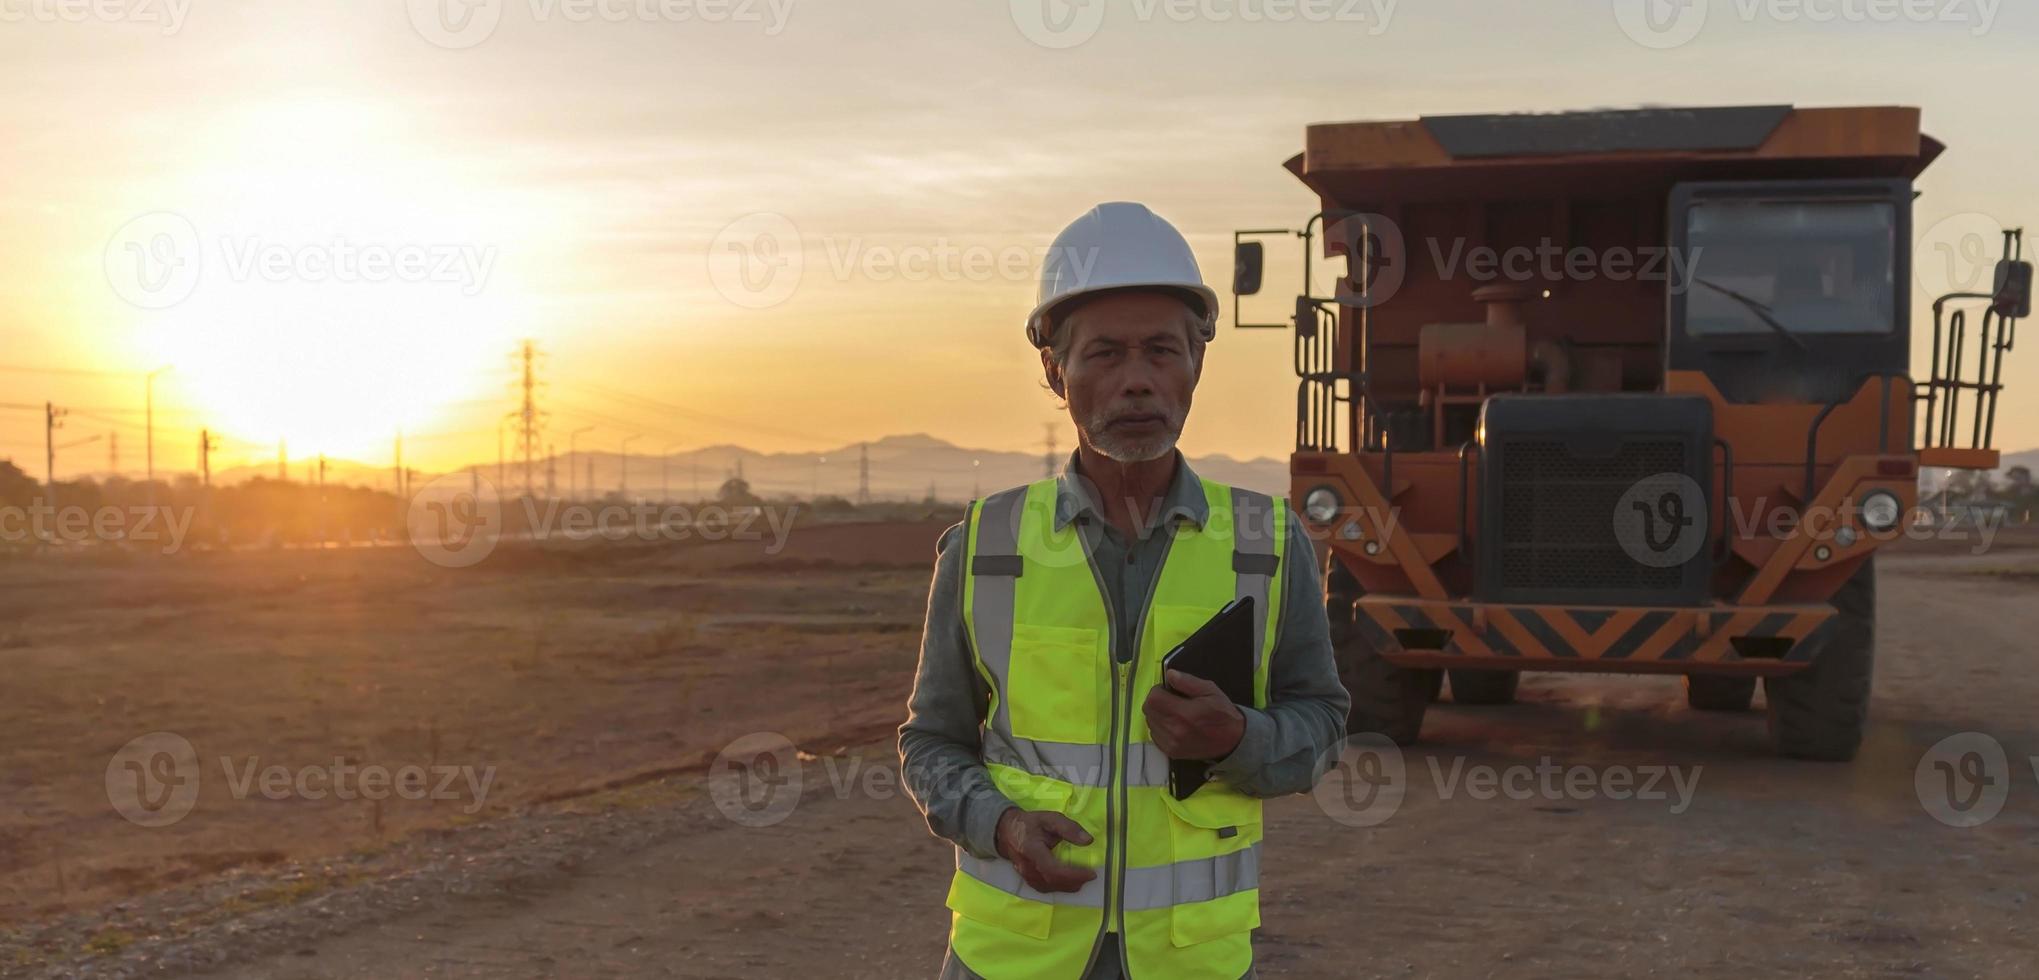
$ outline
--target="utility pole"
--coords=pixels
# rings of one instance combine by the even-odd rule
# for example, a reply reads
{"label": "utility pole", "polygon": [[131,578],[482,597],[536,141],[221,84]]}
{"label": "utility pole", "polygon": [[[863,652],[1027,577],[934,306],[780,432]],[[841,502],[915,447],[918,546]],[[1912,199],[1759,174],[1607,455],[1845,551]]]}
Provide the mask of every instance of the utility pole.
{"label": "utility pole", "polygon": [[147,503],[152,512],[155,505],[155,486],[153,464],[153,384],[156,377],[172,368],[167,365],[148,373],[145,377],[145,421],[146,489]]}
{"label": "utility pole", "polygon": [[398,429],[395,438],[393,458],[395,485],[395,494],[400,499],[406,498],[405,483],[405,474],[403,460],[403,438],[401,429]]}
{"label": "utility pole", "polygon": [[619,450],[619,493],[627,499],[628,495],[627,477],[628,473],[628,462],[627,451],[631,442],[642,436],[634,434],[622,439]]}
{"label": "utility pole", "polygon": [[859,448],[859,483],[856,500],[858,505],[866,505],[870,503],[868,444],[860,443]]}
{"label": "utility pole", "polygon": [[1056,441],[1056,423],[1045,423],[1046,435],[1045,443],[1046,449],[1044,460],[1044,476],[1051,479],[1055,477],[1058,463]]}
{"label": "utility pole", "polygon": [[[569,476],[569,499],[577,499],[575,479],[574,463],[579,460],[577,441],[579,435],[593,430],[596,426],[585,426],[572,431],[569,436],[570,449],[567,468]],[[591,478],[588,485],[590,492],[594,491]]]}
{"label": "utility pole", "polygon": [[671,496],[669,488],[670,479],[670,468],[673,453],[679,446],[667,446],[661,459],[661,502],[670,502]]}
{"label": "utility pole", "polygon": [[199,444],[200,462],[203,488],[209,492],[210,488],[210,475],[209,458],[211,453],[219,448],[221,444],[218,437],[210,433],[209,429],[201,429]]}
{"label": "utility pole", "polygon": [[62,426],[61,420],[64,415],[68,414],[67,410],[56,409],[51,402],[46,402],[46,482],[49,507],[54,511],[57,506],[57,486],[54,477],[54,432]]}
{"label": "utility pole", "polygon": [[287,457],[287,444],[280,436],[278,445],[277,476],[279,482],[288,482]]}
{"label": "utility pole", "polygon": [[[546,452],[546,496],[548,500],[556,497],[556,473],[557,467],[556,446],[548,444]],[[569,463],[569,473],[571,476],[571,467]]]}
{"label": "utility pole", "polygon": [[328,539],[326,497],[325,491],[327,468],[326,456],[322,453],[317,456],[318,517],[318,548],[323,551]]}
{"label": "utility pole", "polygon": [[520,426],[519,448],[523,457],[525,496],[530,497],[534,491],[533,472],[533,457],[538,451],[538,430],[541,414],[536,405],[536,365],[538,350],[535,341],[526,340],[521,343],[518,356],[521,362],[521,383],[522,399],[518,415]]}
{"label": "utility pole", "polygon": [[118,436],[118,431],[108,430],[109,452],[109,471],[111,475],[118,476],[120,468]]}

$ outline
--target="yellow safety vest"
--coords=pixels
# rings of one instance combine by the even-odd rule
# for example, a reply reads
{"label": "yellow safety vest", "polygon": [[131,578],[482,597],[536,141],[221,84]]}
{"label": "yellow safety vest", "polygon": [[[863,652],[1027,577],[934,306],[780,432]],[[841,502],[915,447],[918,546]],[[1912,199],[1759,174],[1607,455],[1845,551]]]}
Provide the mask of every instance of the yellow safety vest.
{"label": "yellow safety vest", "polygon": [[1259,925],[1258,876],[1262,820],[1261,802],[1215,780],[1180,802],[1167,789],[1168,759],[1151,741],[1140,705],[1161,679],[1161,657],[1235,597],[1253,596],[1256,611],[1255,704],[1266,705],[1268,662],[1280,616],[1270,614],[1280,590],[1287,510],[1278,499],[1202,480],[1210,514],[1202,530],[1184,523],[1175,530],[1131,650],[1118,650],[1118,630],[1092,559],[1076,525],[1054,529],[1057,481],[1045,480],[988,497],[971,507],[965,556],[964,612],[975,664],[992,691],[983,733],[983,762],[998,788],[1022,809],[1059,811],[1086,828],[1092,845],[1058,844],[1056,857],[1099,872],[1081,891],[1046,895],[1025,885],[1014,866],[1001,858],[979,859],[960,849],[947,903],[953,911],[950,945],[965,966],[989,980],[1082,977],[1106,931],[1119,933],[1128,977],[1235,980],[1252,966],[1251,930]]}

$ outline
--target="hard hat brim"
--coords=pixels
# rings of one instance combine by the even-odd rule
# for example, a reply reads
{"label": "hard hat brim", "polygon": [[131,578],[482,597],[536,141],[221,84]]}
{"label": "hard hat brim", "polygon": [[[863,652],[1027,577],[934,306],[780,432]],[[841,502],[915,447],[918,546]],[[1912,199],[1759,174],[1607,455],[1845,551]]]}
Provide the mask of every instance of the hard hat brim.
{"label": "hard hat brim", "polygon": [[1214,289],[1202,283],[1186,283],[1178,281],[1154,281],[1148,282],[1118,283],[1064,293],[1036,306],[1026,321],[1026,334],[1036,348],[1045,348],[1052,338],[1045,335],[1044,327],[1051,314],[1062,308],[1086,299],[1093,299],[1104,294],[1125,291],[1163,291],[1194,296],[1202,302],[1205,309],[1197,327],[1200,339],[1207,343],[1215,339],[1218,299]]}

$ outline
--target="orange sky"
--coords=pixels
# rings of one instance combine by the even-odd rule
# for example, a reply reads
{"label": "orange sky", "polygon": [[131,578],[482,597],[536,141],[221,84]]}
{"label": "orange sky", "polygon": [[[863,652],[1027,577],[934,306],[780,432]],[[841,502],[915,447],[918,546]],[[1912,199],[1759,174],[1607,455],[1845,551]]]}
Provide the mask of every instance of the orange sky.
{"label": "orange sky", "polygon": [[[0,25],[9,173],[0,196],[0,366],[134,373],[175,364],[159,381],[158,467],[190,469],[199,425],[225,432],[219,466],[273,459],[276,444],[382,463],[398,427],[426,469],[493,457],[518,337],[537,338],[554,443],[591,424],[583,448],[645,431],[635,451],[733,441],[763,450],[819,449],[890,433],[920,431],[970,446],[1035,449],[1056,413],[1019,326],[1031,299],[1033,260],[1064,222],[1101,199],[1144,199],[1189,234],[1212,282],[1228,278],[1231,230],[1300,223],[1314,203],[1280,167],[1310,121],[1643,104],[1912,104],[1952,150],[1923,180],[1919,230],[2039,220],[2038,140],[2028,110],[2039,9],[1986,4],[1932,23],[1811,22],[1724,0],[1687,44],[1658,51],[1624,35],[1617,2],[1537,12],[1475,2],[1301,4],[1335,13],[1322,23],[1279,3],[1133,0],[1072,34],[1044,34],[1028,0],[976,4],[794,0],[731,4],[456,0],[369,4],[227,5],[159,0],[124,21],[69,21],[25,0]],[[1286,336],[1225,330],[1214,346],[1184,448],[1244,456],[1285,454],[1293,431],[1294,382]],[[123,470],[140,470],[140,378],[0,371],[1,402],[74,404],[69,437],[120,431]],[[2039,358],[2013,353],[1997,442],[2011,450],[2039,444]],[[41,416],[0,411],[0,450],[40,473]],[[753,292],[730,257],[776,242],[782,278]],[[106,467],[102,443],[66,453],[58,472]],[[1278,316],[1293,267],[1276,266],[1261,312]]]}

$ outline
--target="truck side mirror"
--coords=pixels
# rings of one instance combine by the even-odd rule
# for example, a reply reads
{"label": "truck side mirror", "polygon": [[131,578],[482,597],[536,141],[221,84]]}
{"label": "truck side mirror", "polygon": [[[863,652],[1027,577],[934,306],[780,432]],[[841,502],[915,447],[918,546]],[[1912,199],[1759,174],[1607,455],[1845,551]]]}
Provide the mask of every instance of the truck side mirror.
{"label": "truck side mirror", "polygon": [[1294,329],[1299,337],[1312,338],[1316,337],[1319,321],[1319,309],[1317,301],[1308,296],[1297,296],[1293,316]]}
{"label": "truck side mirror", "polygon": [[1237,296],[1248,296],[1258,294],[1262,285],[1264,254],[1263,243],[1255,241],[1235,241],[1235,255],[1234,276],[1232,292]]}
{"label": "truck side mirror", "polygon": [[1999,316],[2009,319],[2021,319],[2031,316],[2034,265],[2029,262],[2005,260],[1998,264],[1993,292],[1992,308]]}

